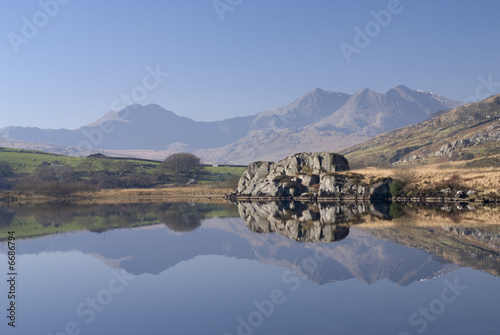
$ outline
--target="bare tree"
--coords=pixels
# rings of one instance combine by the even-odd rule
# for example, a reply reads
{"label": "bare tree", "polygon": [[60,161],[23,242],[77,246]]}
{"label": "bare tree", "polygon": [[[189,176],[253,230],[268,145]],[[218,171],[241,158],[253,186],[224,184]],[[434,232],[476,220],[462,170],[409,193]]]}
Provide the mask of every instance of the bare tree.
{"label": "bare tree", "polygon": [[6,177],[12,175],[12,169],[11,165],[8,162],[2,161],[0,163],[0,176]]}
{"label": "bare tree", "polygon": [[198,178],[201,174],[203,166],[200,163],[200,158],[192,154],[188,153],[176,153],[166,158],[161,164],[161,179],[171,180],[177,182],[184,182],[189,180]]}
{"label": "bare tree", "polygon": [[122,160],[117,162],[116,163],[115,167],[118,173],[123,176],[124,175],[128,173],[132,173],[135,171],[136,167],[137,166],[133,163],[129,161],[126,161]]}

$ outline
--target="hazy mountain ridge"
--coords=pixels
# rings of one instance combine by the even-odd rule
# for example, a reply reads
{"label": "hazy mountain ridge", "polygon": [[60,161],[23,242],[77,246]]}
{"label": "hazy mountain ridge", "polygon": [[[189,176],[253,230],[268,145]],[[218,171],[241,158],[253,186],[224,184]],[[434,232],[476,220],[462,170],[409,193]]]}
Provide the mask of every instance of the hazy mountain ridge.
{"label": "hazy mountain ridge", "polygon": [[[217,148],[206,150],[196,150],[195,153],[210,162],[246,164],[250,162],[259,160],[274,161],[298,152],[321,151],[337,151],[363,142],[373,136],[397,128],[424,121],[432,114],[440,110],[447,110],[462,104],[433,93],[412,90],[404,86],[400,85],[384,94],[378,93],[365,88],[350,96],[347,100],[338,110],[316,122],[300,128],[289,127],[281,129],[252,131],[237,141],[221,148]],[[294,105],[322,99],[326,92],[316,88]]]}
{"label": "hazy mountain ridge", "polygon": [[313,123],[317,122],[338,110],[343,105],[344,105],[351,96],[349,94],[338,92],[326,91],[319,88],[315,88],[289,105],[283,108],[278,108],[271,111],[266,111],[258,113],[252,123],[252,129],[266,129],[303,127]]}
{"label": "hazy mountain ridge", "polygon": [[55,150],[61,154],[61,146],[68,146],[67,154],[75,154],[81,146],[80,155],[90,154],[89,147],[96,151],[105,148],[119,154],[128,150],[143,151],[164,151],[168,153],[180,151],[193,152],[209,163],[247,164],[257,160],[276,160],[298,152],[339,150],[362,142],[373,136],[393,129],[425,120],[433,113],[455,107],[461,103],[428,92],[416,91],[400,85],[383,94],[366,89],[361,90],[352,95],[315,88],[287,106],[245,117],[237,117],[219,121],[201,122],[177,115],[155,104],[144,106],[134,104],[120,111],[110,111],[95,122],[75,130],[59,129],[45,129],[22,127],[9,127],[0,129],[0,138],[22,141],[16,145],[26,146],[30,143],[46,143],[48,151]]}
{"label": "hazy mountain ridge", "polygon": [[420,122],[426,119],[433,113],[443,109],[447,110],[453,108],[457,107],[461,104],[431,93],[411,90],[403,85],[399,85],[384,94],[378,93],[366,88],[357,92],[336,112],[310,127],[327,130],[328,128],[343,129],[347,132],[356,133],[361,135],[374,136],[390,130]]}

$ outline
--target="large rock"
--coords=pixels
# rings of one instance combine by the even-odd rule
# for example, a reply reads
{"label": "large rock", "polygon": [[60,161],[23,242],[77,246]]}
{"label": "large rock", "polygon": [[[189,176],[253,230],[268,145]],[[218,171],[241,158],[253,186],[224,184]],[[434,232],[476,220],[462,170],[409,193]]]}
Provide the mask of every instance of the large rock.
{"label": "large rock", "polygon": [[325,198],[349,198],[356,199],[360,198],[368,200],[379,199],[385,199],[390,197],[389,186],[390,179],[383,180],[373,184],[364,183],[362,176],[350,173],[339,173],[349,171],[349,165],[344,156],[338,154],[322,152],[324,153],[302,153],[291,156],[275,163],[267,162],[257,162],[250,164],[239,181],[235,196],[246,198],[296,198],[300,199]]}
{"label": "large rock", "polygon": [[320,153],[299,153],[279,161],[275,165],[275,172],[281,173],[287,175],[296,175],[306,173],[315,174],[344,171],[348,171],[349,167],[347,159],[343,155],[325,152]]}
{"label": "large rock", "polygon": [[238,185],[236,194],[242,196],[263,196],[282,197],[297,196],[308,190],[306,188],[319,182],[319,174],[326,173],[331,173],[339,171],[348,171],[349,167],[348,163],[344,156],[338,154],[322,152],[324,153],[302,153],[291,156],[275,163],[269,162],[255,162],[250,164],[240,179]]}

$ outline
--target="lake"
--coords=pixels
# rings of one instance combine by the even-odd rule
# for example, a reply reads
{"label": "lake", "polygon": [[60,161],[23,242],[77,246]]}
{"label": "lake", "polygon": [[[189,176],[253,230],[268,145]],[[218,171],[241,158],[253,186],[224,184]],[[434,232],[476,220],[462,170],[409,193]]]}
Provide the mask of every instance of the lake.
{"label": "lake", "polygon": [[[500,209],[496,207],[473,207],[467,204],[430,206],[386,204],[357,204],[243,203],[237,204],[151,203],[145,204],[95,205],[78,206],[65,204],[30,207],[0,207],[0,274],[1,334],[90,334],[94,335],[107,334],[330,334],[500,334]],[[9,270],[9,249],[15,249],[14,266]]]}

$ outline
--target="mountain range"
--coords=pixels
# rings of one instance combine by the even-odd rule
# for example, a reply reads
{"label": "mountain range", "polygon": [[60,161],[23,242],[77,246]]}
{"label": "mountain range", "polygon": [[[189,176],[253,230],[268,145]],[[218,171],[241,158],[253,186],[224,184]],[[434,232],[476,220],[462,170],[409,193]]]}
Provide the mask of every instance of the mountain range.
{"label": "mountain range", "polygon": [[258,113],[254,115],[210,122],[201,122],[177,115],[155,104],[144,106],[136,104],[119,111],[111,111],[93,123],[74,130],[62,129],[43,129],[28,127],[9,127],[0,129],[0,145],[14,144],[17,148],[40,149],[60,154],[87,155],[104,149],[111,154],[145,158],[162,159],[173,152],[191,152],[199,156],[207,163],[246,164],[258,160],[276,160],[298,152],[311,151],[330,151],[343,149],[362,142],[376,135],[398,128],[424,121],[434,113],[451,109],[461,105],[461,103],[430,92],[415,90],[399,85],[382,94],[366,88],[358,91],[352,95],[316,88],[285,107]]}
{"label": "mountain range", "polygon": [[498,144],[500,140],[500,93],[481,101],[459,107],[450,111],[439,113],[428,120],[403,127],[378,135],[362,143],[341,151],[350,162],[351,167],[376,166],[382,166],[390,164],[425,164],[442,163],[452,161],[464,161],[467,167],[485,167],[500,166],[500,148]]}

